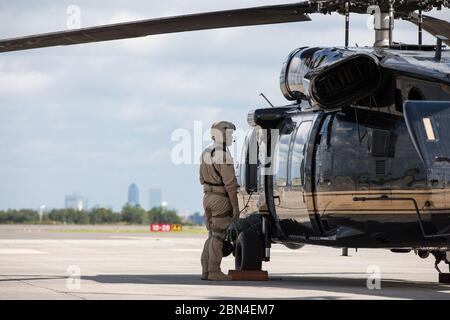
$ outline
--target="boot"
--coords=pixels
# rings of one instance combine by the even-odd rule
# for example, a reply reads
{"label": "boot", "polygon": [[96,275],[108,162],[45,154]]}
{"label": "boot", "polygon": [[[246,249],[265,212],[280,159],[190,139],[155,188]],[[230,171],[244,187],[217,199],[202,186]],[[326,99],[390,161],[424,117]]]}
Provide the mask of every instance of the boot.
{"label": "boot", "polygon": [[203,272],[201,278],[201,280],[208,280],[208,272]]}
{"label": "boot", "polygon": [[215,271],[217,272],[209,272],[208,275],[208,280],[213,281],[228,281],[232,280],[232,277],[228,275],[227,275],[220,271]]}

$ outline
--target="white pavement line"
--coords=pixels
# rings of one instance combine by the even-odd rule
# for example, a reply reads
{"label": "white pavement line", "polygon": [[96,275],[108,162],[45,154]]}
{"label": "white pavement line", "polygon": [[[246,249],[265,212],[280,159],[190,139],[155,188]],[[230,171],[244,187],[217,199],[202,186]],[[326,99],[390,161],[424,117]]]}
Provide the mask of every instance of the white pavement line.
{"label": "white pavement line", "polygon": [[0,248],[0,255],[19,255],[38,254],[47,254],[47,252],[37,250],[33,249],[19,248]]}
{"label": "white pavement line", "polygon": [[155,241],[159,241],[159,238],[144,237],[130,236],[110,236],[107,238],[116,239],[133,240],[138,240]]}
{"label": "white pavement line", "polygon": [[46,244],[53,245],[55,244],[60,245],[91,245],[93,244],[101,246],[104,245],[117,245],[128,246],[130,242],[137,243],[148,244],[151,242],[156,243],[160,243],[169,244],[174,243],[186,245],[187,244],[194,244],[203,243],[205,240],[194,238],[149,238],[139,239],[135,238],[136,239],[68,239],[0,239],[0,245],[42,245]]}

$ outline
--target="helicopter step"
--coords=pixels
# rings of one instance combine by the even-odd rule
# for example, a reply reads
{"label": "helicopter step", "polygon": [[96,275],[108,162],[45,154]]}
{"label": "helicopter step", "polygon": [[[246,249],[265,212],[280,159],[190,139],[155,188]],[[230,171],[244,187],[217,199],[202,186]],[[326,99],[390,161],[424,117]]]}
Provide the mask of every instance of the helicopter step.
{"label": "helicopter step", "polygon": [[[450,273],[442,272],[439,267],[439,263],[443,261],[444,262],[445,262],[448,267],[450,272],[450,251],[440,251],[436,250],[438,251],[431,251],[431,252],[435,258],[435,268],[438,272],[439,275],[438,278],[439,283],[446,284],[450,284]],[[422,258],[425,258],[429,255],[425,254],[424,256],[423,252],[419,252],[419,256]]]}
{"label": "helicopter step", "polygon": [[232,278],[232,280],[237,281],[267,281],[269,280],[267,271],[257,270],[229,270],[229,274]]}

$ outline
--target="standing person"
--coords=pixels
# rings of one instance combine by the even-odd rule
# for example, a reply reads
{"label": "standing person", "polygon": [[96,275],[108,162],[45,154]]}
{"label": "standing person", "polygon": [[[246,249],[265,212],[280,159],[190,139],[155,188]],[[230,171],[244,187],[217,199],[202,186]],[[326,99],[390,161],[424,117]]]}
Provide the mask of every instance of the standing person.
{"label": "standing person", "polygon": [[227,147],[231,146],[233,139],[233,133],[236,129],[235,124],[225,121],[221,121],[213,124],[211,128],[211,135],[213,143],[204,150],[201,157],[200,172],[200,182],[204,188],[204,194],[203,203],[206,227],[209,232],[209,236],[204,245],[203,252],[201,257],[202,271],[202,280],[215,280],[222,281],[231,280],[231,277],[222,272],[220,266],[223,255],[223,242],[225,238],[227,228],[234,220],[239,218],[239,208],[237,194],[237,184],[233,162],[232,158]]}

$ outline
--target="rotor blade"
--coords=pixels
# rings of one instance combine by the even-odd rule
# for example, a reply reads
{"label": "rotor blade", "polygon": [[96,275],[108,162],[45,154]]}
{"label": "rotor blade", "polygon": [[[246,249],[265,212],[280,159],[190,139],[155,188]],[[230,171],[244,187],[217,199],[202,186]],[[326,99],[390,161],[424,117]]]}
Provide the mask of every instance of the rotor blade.
{"label": "rotor blade", "polygon": [[4,40],[0,40],[0,53],[5,52],[64,45],[69,45],[139,37],[151,35],[210,29],[243,26],[284,23],[288,22],[307,21],[311,20],[306,13],[315,11],[308,2],[301,3],[258,7],[211,12],[176,16],[99,26],[73,30],[42,34]]}
{"label": "rotor blade", "polygon": [[[422,28],[434,36],[439,35],[445,36],[448,39],[443,41],[446,45],[450,46],[450,23],[444,20],[439,19],[426,15],[422,15]],[[413,13],[408,17],[409,21],[419,26],[419,14]]]}

